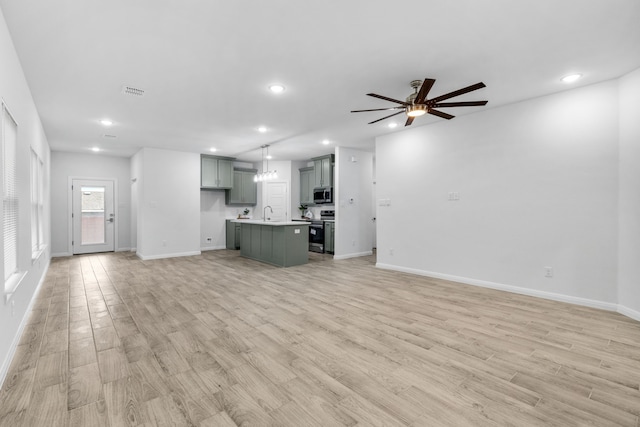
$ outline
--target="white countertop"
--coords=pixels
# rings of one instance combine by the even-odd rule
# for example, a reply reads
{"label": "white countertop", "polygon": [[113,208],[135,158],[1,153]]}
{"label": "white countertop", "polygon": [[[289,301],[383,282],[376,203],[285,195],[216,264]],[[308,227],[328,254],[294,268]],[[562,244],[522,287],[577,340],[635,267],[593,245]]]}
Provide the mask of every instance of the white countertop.
{"label": "white countertop", "polygon": [[231,222],[238,223],[255,224],[259,225],[280,226],[284,226],[291,225],[300,226],[309,225],[309,223],[304,221],[271,221],[243,219],[235,219]]}

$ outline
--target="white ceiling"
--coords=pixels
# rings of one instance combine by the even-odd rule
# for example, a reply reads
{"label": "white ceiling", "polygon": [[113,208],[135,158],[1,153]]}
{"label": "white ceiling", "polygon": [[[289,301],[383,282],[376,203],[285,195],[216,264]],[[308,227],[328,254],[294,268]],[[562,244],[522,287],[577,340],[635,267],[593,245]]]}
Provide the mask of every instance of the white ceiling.
{"label": "white ceiling", "polygon": [[[459,115],[569,89],[559,78],[575,71],[585,76],[572,87],[613,79],[640,67],[640,0],[465,0],[447,1],[425,0],[328,0],[313,2],[294,0],[57,0],[0,0],[0,6],[8,25],[52,150],[85,151],[97,145],[110,155],[130,156],[143,146],[204,153],[216,146],[218,154],[250,161],[260,160],[260,145],[269,143],[275,160],[303,160],[333,150],[320,143],[325,138],[335,145],[373,150],[374,136],[403,130],[404,118],[394,131],[385,126],[392,118],[370,126],[366,123],[384,116],[385,112],[350,114],[351,109],[383,108],[395,105],[364,95],[373,92],[401,100],[411,93],[410,80],[436,78],[430,98],[481,81],[488,87],[463,96],[457,100],[490,100],[486,107],[450,108],[445,111]],[[122,94],[124,84],[145,90],[143,98]],[[275,96],[266,87],[276,82],[286,86],[285,92]],[[414,120],[414,127],[443,119],[427,115]],[[108,117],[115,123],[109,128],[101,127],[99,120]],[[265,134],[256,131],[261,124],[269,129]]]}

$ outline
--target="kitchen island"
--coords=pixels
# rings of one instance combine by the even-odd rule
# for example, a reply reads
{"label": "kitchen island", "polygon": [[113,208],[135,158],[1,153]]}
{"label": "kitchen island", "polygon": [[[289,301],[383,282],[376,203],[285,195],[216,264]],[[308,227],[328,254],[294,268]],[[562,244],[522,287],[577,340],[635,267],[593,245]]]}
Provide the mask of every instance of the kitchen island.
{"label": "kitchen island", "polygon": [[240,236],[241,234],[240,252],[241,256],[281,267],[288,267],[308,263],[308,246],[309,224],[304,222],[247,220],[238,219],[232,221],[241,225]]}

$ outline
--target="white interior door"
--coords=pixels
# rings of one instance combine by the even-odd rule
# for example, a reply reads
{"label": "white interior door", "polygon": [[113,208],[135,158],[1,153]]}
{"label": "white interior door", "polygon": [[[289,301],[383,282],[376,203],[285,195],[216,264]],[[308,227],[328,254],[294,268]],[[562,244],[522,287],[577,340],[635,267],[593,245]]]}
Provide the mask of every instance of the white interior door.
{"label": "white interior door", "polygon": [[72,182],[72,212],[73,234],[72,238],[73,254],[79,254],[114,251],[115,222],[114,197],[114,182],[109,180],[74,180]]}
{"label": "white interior door", "polygon": [[288,221],[288,182],[271,182],[267,181],[266,196],[266,201],[265,206],[271,206],[273,213],[268,209],[265,211],[268,218],[274,221]]}

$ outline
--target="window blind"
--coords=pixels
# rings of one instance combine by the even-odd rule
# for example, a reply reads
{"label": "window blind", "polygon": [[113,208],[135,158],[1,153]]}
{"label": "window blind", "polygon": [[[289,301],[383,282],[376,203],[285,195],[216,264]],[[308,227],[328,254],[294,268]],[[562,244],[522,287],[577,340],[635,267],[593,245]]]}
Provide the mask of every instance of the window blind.
{"label": "window blind", "polygon": [[16,189],[16,160],[17,138],[17,125],[7,109],[5,104],[2,102],[2,150],[3,172],[3,219],[4,261],[4,275],[5,283],[17,270],[17,260],[18,238],[17,234],[18,224],[18,197]]}

